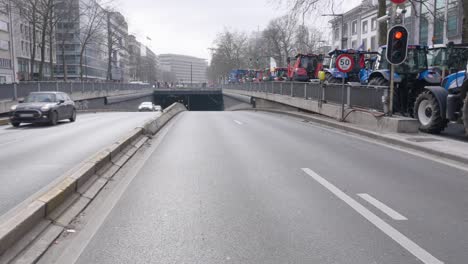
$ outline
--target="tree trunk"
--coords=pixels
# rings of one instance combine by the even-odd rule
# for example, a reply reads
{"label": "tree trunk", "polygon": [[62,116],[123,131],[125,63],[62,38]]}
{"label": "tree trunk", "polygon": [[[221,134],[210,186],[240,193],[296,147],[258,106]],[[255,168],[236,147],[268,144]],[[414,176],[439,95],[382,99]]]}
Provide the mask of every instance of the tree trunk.
{"label": "tree trunk", "polygon": [[80,70],[80,79],[82,83],[83,81],[83,73],[84,75],[83,68],[83,57],[86,45],[82,44],[82,46],[80,52],[80,64],[79,62]]}
{"label": "tree trunk", "polygon": [[462,6],[463,14],[462,34],[462,43],[468,43],[468,3],[464,0],[463,1],[461,0],[460,2]]}
{"label": "tree trunk", "polygon": [[[383,23],[379,23],[378,32],[378,40],[379,46],[384,45],[386,44],[387,40],[387,23],[385,22],[381,22]],[[378,7],[379,5],[378,12],[378,16],[379,18],[386,15],[386,11],[387,7],[386,4],[386,0],[378,0]]]}
{"label": "tree trunk", "polygon": [[53,20],[51,19],[49,19],[49,57],[50,75],[50,79],[53,80],[54,78],[54,64],[53,49],[54,45],[53,40],[53,32],[54,34],[53,25]]}
{"label": "tree trunk", "polygon": [[34,69],[36,53],[36,7],[34,4],[32,15],[32,22],[30,26],[32,27],[32,42],[30,46],[31,51],[30,68],[30,75],[28,79],[29,80],[31,80],[33,78],[34,74]]}
{"label": "tree trunk", "polygon": [[63,78],[64,82],[67,82],[67,67],[65,57],[65,51],[64,44],[65,46],[65,41],[63,38],[61,49],[61,55],[63,71]]}
{"label": "tree trunk", "polygon": [[44,74],[43,69],[44,71],[45,55],[46,40],[47,32],[47,24],[46,17],[43,21],[43,26],[41,34],[41,52],[40,56],[41,56],[40,60],[39,69],[39,79],[42,80],[44,79]]}
{"label": "tree trunk", "polygon": [[110,14],[108,11],[107,16],[107,42],[108,51],[107,49],[108,56],[107,69],[107,77],[106,79],[110,81],[112,80],[112,55],[113,45],[112,40],[113,42],[112,36],[110,18]]}

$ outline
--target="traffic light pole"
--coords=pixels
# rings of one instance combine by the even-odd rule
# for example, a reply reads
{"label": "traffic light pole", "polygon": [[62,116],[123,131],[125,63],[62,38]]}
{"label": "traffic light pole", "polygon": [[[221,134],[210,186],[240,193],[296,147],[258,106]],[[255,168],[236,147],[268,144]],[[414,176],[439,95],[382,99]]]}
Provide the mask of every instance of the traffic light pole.
{"label": "traffic light pole", "polygon": [[[387,113],[388,116],[392,116],[393,112],[393,105],[394,85],[394,66],[395,65],[391,64],[390,75],[390,93],[389,97],[390,97],[388,101],[389,103],[388,110],[389,108],[389,113]],[[390,27],[388,28],[392,28],[395,24],[396,12],[396,6],[398,6],[394,3],[392,3],[391,16],[390,23]],[[387,47],[387,51],[389,49],[388,45]]]}

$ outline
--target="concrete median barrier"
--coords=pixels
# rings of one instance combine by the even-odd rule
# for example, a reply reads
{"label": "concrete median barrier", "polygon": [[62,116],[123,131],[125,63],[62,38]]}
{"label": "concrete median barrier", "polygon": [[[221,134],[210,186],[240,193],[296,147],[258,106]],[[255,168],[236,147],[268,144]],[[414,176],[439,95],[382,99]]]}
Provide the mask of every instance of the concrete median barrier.
{"label": "concrete median barrier", "polygon": [[[63,180],[43,194],[32,200],[32,202],[24,207],[19,209],[11,216],[0,224],[0,263],[8,263],[25,248],[15,249],[20,251],[6,254],[6,253],[14,244],[19,242],[24,236],[43,221],[49,221],[49,224],[43,229],[45,230],[48,226],[56,224],[51,215],[55,215],[58,208],[68,204],[66,201],[81,196],[86,192],[86,188],[93,188],[93,182],[98,182],[100,191],[112,177],[133,155],[148,139],[147,135],[152,135],[156,133],[170,120],[175,116],[186,109],[182,104],[176,103],[166,109],[161,116],[150,120],[141,127],[137,127],[111,145],[82,162],[73,172],[63,176]],[[90,202],[99,191],[93,191],[94,196],[90,197],[86,196]],[[84,210],[88,203],[82,205]],[[35,238],[39,237],[40,231]],[[71,201],[70,206],[75,203]],[[61,228],[65,223],[61,223]]]}

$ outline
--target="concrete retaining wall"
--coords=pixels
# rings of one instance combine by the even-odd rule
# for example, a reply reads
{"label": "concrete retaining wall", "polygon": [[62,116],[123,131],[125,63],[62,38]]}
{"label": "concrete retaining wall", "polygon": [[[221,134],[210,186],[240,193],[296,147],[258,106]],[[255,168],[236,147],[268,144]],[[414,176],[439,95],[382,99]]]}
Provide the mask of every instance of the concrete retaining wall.
{"label": "concrete retaining wall", "polygon": [[[287,95],[283,95],[251,91],[230,89],[222,91],[224,95],[234,94],[248,96],[256,98],[256,107],[287,110],[291,111],[291,107],[316,113],[339,120],[341,117],[341,106],[335,104],[322,102],[315,100],[310,100],[299,97],[292,97]],[[378,112],[356,109],[345,109],[346,122],[352,123],[371,130],[381,132],[415,133],[418,132],[419,124],[417,120],[403,117],[391,117],[383,116]],[[266,100],[268,102],[264,102],[258,99]]]}

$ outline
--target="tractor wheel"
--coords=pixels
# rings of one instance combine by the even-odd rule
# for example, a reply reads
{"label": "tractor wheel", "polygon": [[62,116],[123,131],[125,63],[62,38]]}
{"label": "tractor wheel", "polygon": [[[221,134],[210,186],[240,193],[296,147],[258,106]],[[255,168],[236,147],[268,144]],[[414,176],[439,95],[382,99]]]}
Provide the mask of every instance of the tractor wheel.
{"label": "tractor wheel", "polygon": [[468,135],[468,92],[465,97],[462,112],[462,117],[465,130],[465,134]]}
{"label": "tractor wheel", "polygon": [[424,132],[430,133],[437,134],[444,130],[448,123],[448,120],[441,115],[441,111],[439,103],[432,93],[428,91],[425,91],[418,96],[415,102],[414,107],[414,117],[418,119],[420,124],[420,130]]}
{"label": "tractor wheel", "polygon": [[377,77],[375,78],[374,78],[370,80],[368,85],[373,86],[389,86],[389,82],[385,79],[381,77]]}

